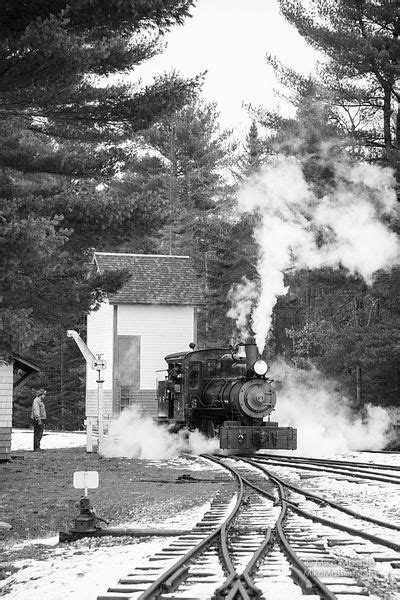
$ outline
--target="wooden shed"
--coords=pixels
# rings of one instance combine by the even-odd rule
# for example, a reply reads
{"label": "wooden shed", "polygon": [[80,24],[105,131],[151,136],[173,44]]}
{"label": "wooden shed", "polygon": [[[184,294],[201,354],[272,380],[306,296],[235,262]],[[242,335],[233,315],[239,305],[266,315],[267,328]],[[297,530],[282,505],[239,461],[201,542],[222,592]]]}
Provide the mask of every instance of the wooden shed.
{"label": "wooden shed", "polygon": [[12,416],[13,406],[13,392],[26,383],[29,378],[34,375],[40,370],[38,366],[30,360],[26,359],[15,353],[6,358],[0,359],[0,460],[9,460],[11,455]]}
{"label": "wooden shed", "polygon": [[[108,364],[104,372],[104,421],[119,415],[123,409],[133,404],[140,405],[143,414],[156,416],[156,386],[157,374],[166,368],[164,357],[171,352],[189,349],[189,342],[197,342],[197,307],[204,303],[202,289],[189,256],[151,255],[95,252],[94,261],[99,273],[126,268],[131,274],[130,278],[119,292],[110,296],[100,309],[89,314],[87,321],[87,343],[93,354],[101,353]],[[87,369],[86,417],[95,419],[97,415],[96,373],[89,365]]]}

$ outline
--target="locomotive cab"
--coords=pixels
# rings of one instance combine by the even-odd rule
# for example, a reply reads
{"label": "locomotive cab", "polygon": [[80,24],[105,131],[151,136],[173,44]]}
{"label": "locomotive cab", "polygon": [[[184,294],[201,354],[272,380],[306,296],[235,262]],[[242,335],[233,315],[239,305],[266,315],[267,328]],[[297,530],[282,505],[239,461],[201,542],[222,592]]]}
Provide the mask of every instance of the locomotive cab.
{"label": "locomotive cab", "polygon": [[182,395],[182,361],[184,354],[180,353],[166,357],[168,367],[166,377],[157,383],[158,420],[163,422],[184,423],[184,415]]}

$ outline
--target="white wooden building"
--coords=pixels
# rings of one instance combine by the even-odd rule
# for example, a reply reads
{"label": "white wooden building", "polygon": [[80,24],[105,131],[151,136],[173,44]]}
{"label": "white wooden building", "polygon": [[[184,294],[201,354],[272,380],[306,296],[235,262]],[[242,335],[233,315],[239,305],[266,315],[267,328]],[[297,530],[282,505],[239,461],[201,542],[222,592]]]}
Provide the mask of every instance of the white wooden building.
{"label": "white wooden building", "polygon": [[12,424],[13,402],[13,392],[18,389],[32,376],[39,372],[39,367],[32,362],[14,353],[7,356],[5,352],[0,361],[0,461],[11,459],[11,444]]}
{"label": "white wooden building", "polygon": [[[129,405],[136,404],[140,406],[143,414],[153,416],[157,414],[156,391],[157,373],[167,368],[163,357],[170,353],[189,349],[189,342],[196,342],[197,332],[197,307],[203,303],[202,289],[191,262],[188,256],[152,255],[95,252],[94,261],[99,273],[127,268],[131,275],[126,284],[96,311],[89,314],[87,321],[87,345],[94,354],[101,354],[108,367],[103,371],[104,387],[103,403],[105,424]],[[97,416],[97,398],[96,373],[88,364],[86,392],[86,415],[94,421]]]}

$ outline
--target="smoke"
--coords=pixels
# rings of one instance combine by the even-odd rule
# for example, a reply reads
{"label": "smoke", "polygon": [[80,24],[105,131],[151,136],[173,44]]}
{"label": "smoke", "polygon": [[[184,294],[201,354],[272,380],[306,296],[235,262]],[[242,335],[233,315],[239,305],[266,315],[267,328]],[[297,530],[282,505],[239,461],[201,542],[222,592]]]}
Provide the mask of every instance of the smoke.
{"label": "smoke", "polygon": [[245,340],[248,336],[248,317],[259,295],[258,288],[255,282],[248,280],[247,277],[243,277],[241,283],[234,285],[230,290],[228,294],[228,300],[231,304],[232,308],[228,311],[227,316],[235,320],[237,328],[242,339]]}
{"label": "smoke", "polygon": [[380,269],[389,269],[399,261],[399,250],[397,236],[384,225],[383,219],[396,211],[396,198],[393,173],[390,169],[362,163],[352,164],[342,161],[332,166],[334,183],[324,196],[318,197],[305,179],[301,162],[295,157],[279,156],[272,163],[243,186],[238,196],[239,210],[243,212],[257,211],[261,221],[254,234],[260,250],[257,268],[260,279],[260,285],[256,299],[255,284],[247,281],[232,290],[231,295],[233,306],[229,315],[236,319],[238,328],[243,332],[245,322],[251,313],[251,324],[259,351],[263,351],[271,323],[272,313],[277,297],[287,292],[284,282],[284,273],[288,268],[311,269],[323,267],[345,267],[350,274],[359,274],[368,284],[372,284],[373,274]]}
{"label": "smoke", "polygon": [[108,434],[103,443],[103,455],[107,457],[120,457],[150,459],[165,459],[177,457],[183,452],[195,454],[211,453],[218,448],[218,440],[205,438],[199,431],[190,432],[186,430],[182,430],[175,434],[169,432],[166,426],[155,423],[152,418],[142,416],[138,407],[132,406],[122,412],[118,419],[111,422]]}
{"label": "smoke", "polygon": [[378,450],[384,448],[390,440],[389,430],[391,423],[390,415],[381,407],[368,405],[364,408],[364,414],[362,418],[354,413],[347,398],[342,394],[333,380],[327,379],[314,367],[309,370],[295,369],[283,361],[277,361],[271,367],[271,376],[283,384],[277,395],[277,408],[272,420],[276,419],[281,425],[297,427],[298,433],[298,450],[300,454],[321,456],[355,450]]}

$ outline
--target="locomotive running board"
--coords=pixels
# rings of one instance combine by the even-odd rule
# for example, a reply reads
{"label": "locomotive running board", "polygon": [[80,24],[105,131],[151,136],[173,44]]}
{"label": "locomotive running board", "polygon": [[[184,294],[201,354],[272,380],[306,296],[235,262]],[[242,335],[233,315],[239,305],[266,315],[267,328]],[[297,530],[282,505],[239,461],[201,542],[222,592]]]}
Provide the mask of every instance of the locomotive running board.
{"label": "locomotive running board", "polygon": [[243,426],[233,422],[225,422],[220,428],[220,445],[221,449],[247,450],[272,449],[286,449],[295,450],[297,447],[297,430],[290,427],[281,427],[268,425],[258,426]]}

